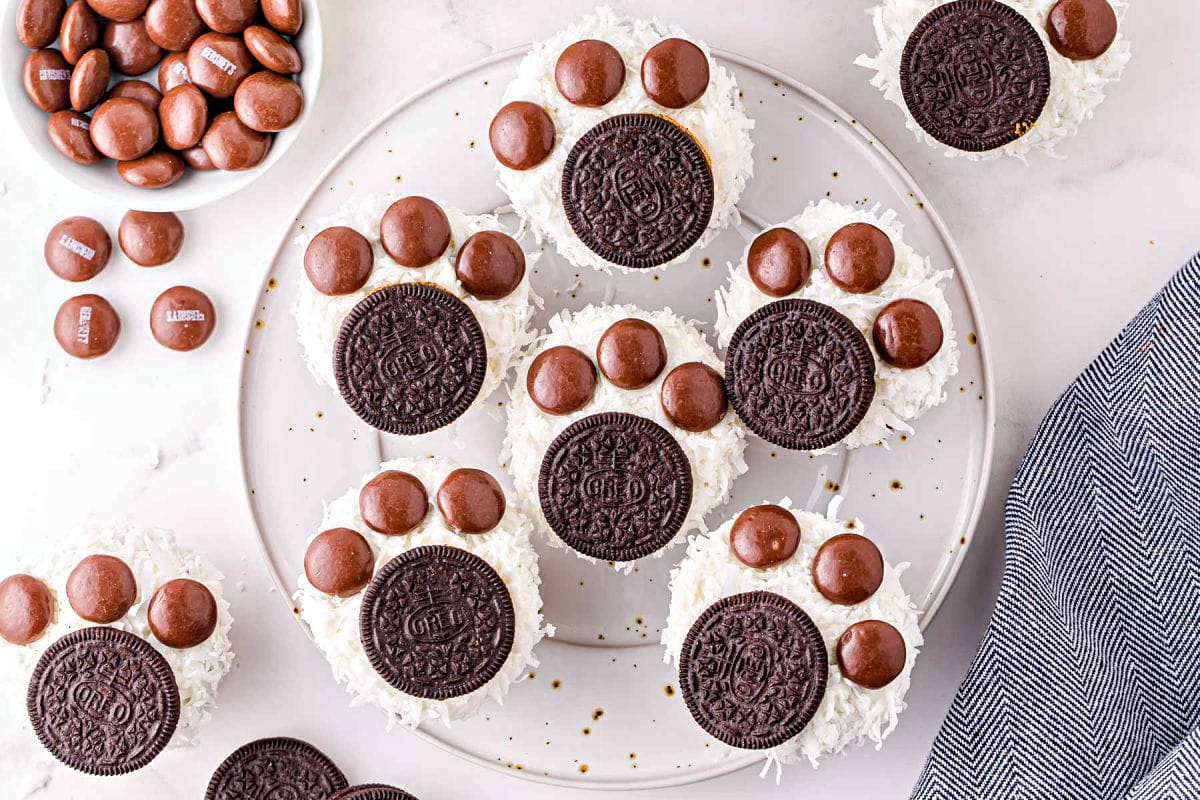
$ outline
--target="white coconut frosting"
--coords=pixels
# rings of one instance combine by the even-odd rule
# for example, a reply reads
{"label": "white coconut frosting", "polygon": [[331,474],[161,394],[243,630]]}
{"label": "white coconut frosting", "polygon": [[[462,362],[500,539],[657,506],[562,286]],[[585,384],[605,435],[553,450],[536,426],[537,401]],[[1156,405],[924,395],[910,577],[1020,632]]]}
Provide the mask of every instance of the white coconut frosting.
{"label": "white coconut frosting", "polygon": [[[820,546],[832,536],[850,532],[869,536],[860,519],[848,524],[835,519],[840,497],[831,502],[827,516],[792,509],[787,497],[776,504],[793,511],[802,533],[799,546],[792,558],[780,566],[761,570],[745,566],[732,553],[729,540],[734,518],[706,536],[693,537],[682,563],[672,572],[669,616],[662,634],[666,662],[677,665],[685,639],[695,621],[712,604],[725,597],[751,591],[766,591],[781,595],[802,608],[820,629],[831,659],[825,694],[813,718],[800,734],[775,748],[760,751],[764,757],[785,764],[807,759],[815,768],[823,755],[839,753],[849,746],[872,740],[879,749],[884,738],[893,731],[906,704],[904,699],[918,652],[923,643],[917,611],[898,580],[907,564],[885,567],[882,585],[866,602],[848,606],[830,603],[816,588],[812,578],[812,562]],[[836,641],[850,625],[865,620],[881,620],[898,629],[906,644],[906,663],[901,674],[881,690],[866,689],[844,678],[837,665]]]}
{"label": "white coconut frosting", "polygon": [[[1078,61],[1063,57],[1051,44],[1045,29],[1049,13],[1057,0],[1002,0],[1027,18],[1045,46],[1050,66],[1051,88],[1044,110],[1031,130],[1019,138],[999,148],[981,153],[965,152],[946,146],[922,129],[907,108],[901,88],[900,65],[905,44],[919,22],[934,8],[952,0],[886,0],[871,10],[880,51],[874,56],[863,54],[856,59],[855,64],[877,71],[870,82],[903,111],[907,126],[920,141],[944,150],[947,156],[965,156],[974,161],[1005,155],[1023,157],[1036,150],[1052,154],[1058,142],[1076,134],[1080,125],[1091,117],[1104,98],[1106,85],[1118,80],[1130,57],[1130,46],[1119,26],[1117,37],[1105,53],[1097,59]],[[1129,7],[1127,0],[1109,0],[1121,24]]]}
{"label": "white coconut frosting", "polygon": [[528,278],[541,253],[526,253],[526,277],[512,293],[498,300],[481,300],[469,294],[457,279],[455,260],[459,247],[472,234],[486,230],[506,231],[494,215],[470,215],[440,203],[451,225],[451,240],[446,252],[430,265],[415,269],[399,265],[383,250],[379,235],[380,222],[387,208],[399,197],[387,194],[374,194],[346,201],[335,214],[320,219],[317,225],[294,239],[299,248],[298,259],[302,261],[304,250],[319,232],[329,227],[344,226],[354,229],[370,241],[374,254],[374,268],[366,284],[356,292],[335,296],[322,294],[313,287],[300,263],[298,295],[294,308],[299,338],[309,370],[318,381],[336,388],[333,366],[334,347],[341,324],[354,307],[369,294],[391,285],[418,282],[435,284],[465,302],[480,323],[487,348],[487,372],[478,397],[486,398],[501,384],[514,359],[536,336],[530,322],[543,301],[532,289]]}
{"label": "white coconut frosting", "polygon": [[[863,420],[839,443],[850,449],[882,442],[898,433],[913,433],[910,422],[946,400],[946,383],[958,370],[959,351],[951,314],[941,284],[952,277],[952,270],[935,270],[928,258],[919,255],[902,239],[903,227],[893,210],[880,212],[878,206],[868,211],[822,199],[778,227],[789,227],[806,241],[812,258],[812,274],[808,284],[788,297],[808,298],[831,306],[847,317],[865,335],[875,360],[875,395]],[[887,233],[895,250],[895,265],[889,278],[875,291],[863,294],[850,294],[834,284],[825,271],[824,252],[831,235],[846,225],[859,222],[870,223]],[[919,299],[932,307],[941,321],[945,340],[940,350],[929,362],[915,369],[899,369],[879,359],[871,333],[877,314],[892,301],[903,298]],[[739,265],[730,267],[730,282],[716,294],[718,342],[726,347],[739,324],[756,310],[779,299],[761,292],[750,278],[746,265],[748,247]],[[838,445],[814,452],[827,453]]]}
{"label": "white coconut frosting", "polygon": [[[549,331],[517,366],[508,407],[507,430],[501,457],[514,479],[519,499],[527,514],[537,521],[553,546],[567,547],[550,529],[539,503],[538,482],[542,457],[558,435],[576,420],[603,412],[626,412],[650,419],[672,433],[690,461],[693,485],[691,508],[674,542],[681,542],[690,532],[707,530],[703,519],[711,510],[728,499],[734,480],[748,469],[743,457],[745,446],[745,429],[731,409],[717,425],[705,432],[690,432],[677,427],[664,412],[661,402],[661,384],[671,370],[683,363],[701,362],[720,372],[722,364],[697,328],[669,310],[646,311],[631,305],[589,306],[577,312],[562,311],[549,321]],[[557,416],[542,412],[533,402],[525,389],[528,372],[534,358],[542,351],[560,345],[572,346],[593,358],[602,334],[613,324],[629,317],[650,323],[661,333],[667,349],[667,365],[657,379],[641,390],[620,389],[598,373],[596,391],[590,404],[572,414]],[[593,560],[588,556],[577,552],[582,559]]]}
{"label": "white coconut frosting", "polygon": [[[547,237],[567,260],[577,266],[626,269],[608,262],[588,248],[572,230],[562,205],[561,186],[564,164],[572,147],[582,136],[603,120],[622,114],[645,113],[666,117],[686,129],[700,144],[710,160],[714,181],[714,204],[709,226],[697,243],[669,263],[683,262],[697,249],[706,246],[729,222],[738,220],[736,204],[753,172],[751,130],[755,124],[745,114],[734,76],[714,60],[706,44],[688,36],[684,31],[654,19],[644,20],[622,17],[603,5],[568,28],[533,46],[518,67],[516,78],[507,87],[502,102],[527,101],[543,106],[555,124],[556,141],[552,152],[541,164],[522,172],[497,164],[500,185],[509,197],[515,211],[526,220],[539,241]],[[641,62],[648,50],[663,39],[683,38],[696,44],[708,57],[710,80],[704,95],[683,109],[672,109],[659,105],[646,94],[640,79]],[[556,62],[565,48],[583,39],[600,39],[616,48],[626,65],[626,78],[618,96],[600,108],[575,106],[560,94],[554,76]]]}
{"label": "white coconut frosting", "polygon": [[[217,686],[231,668],[234,658],[229,635],[232,624],[229,603],[222,597],[222,574],[205,558],[177,544],[171,531],[141,527],[130,522],[90,526],[76,531],[42,563],[20,570],[45,582],[54,596],[55,620],[42,636],[25,647],[0,641],[0,676],[26,687],[40,656],[55,642],[68,633],[96,625],[78,616],[67,601],[66,584],[70,573],[81,560],[90,555],[109,555],[121,559],[131,570],[137,582],[137,601],[122,618],[106,626],[130,632],[150,643],[170,664],[178,687],[181,706],[178,724],[168,748],[194,744],[197,730],[208,720],[216,703]],[[147,614],[150,601],[159,586],[177,578],[193,579],[206,586],[216,601],[218,616],[215,630],[203,643],[187,649],[174,649],[159,642],[150,629]]]}
{"label": "white coconut frosting", "polygon": [[545,635],[553,635],[553,628],[542,620],[538,561],[531,542],[532,523],[508,501],[506,511],[498,526],[485,534],[463,534],[449,528],[436,508],[431,508],[422,523],[407,535],[388,536],[371,530],[360,515],[359,500],[360,488],[384,470],[406,471],[420,480],[432,499],[446,476],[460,465],[448,459],[432,456],[417,459],[403,458],[383,463],[377,471],[364,476],[361,484],[327,505],[319,531],[340,527],[354,529],[366,538],[375,554],[375,574],[393,558],[413,548],[431,545],[445,545],[465,550],[485,560],[507,585],[514,609],[515,631],[511,650],[501,669],[486,684],[467,694],[443,700],[430,700],[406,694],[388,684],[372,667],[359,637],[359,616],[363,592],[344,598],[328,595],[313,587],[302,571],[295,599],[299,612],[331,667],[335,679],[353,696],[350,706],[372,703],[387,713],[389,731],[397,721],[414,728],[425,720],[440,719],[447,723],[473,716],[488,699],[501,703],[511,686],[539,664],[532,650]]}

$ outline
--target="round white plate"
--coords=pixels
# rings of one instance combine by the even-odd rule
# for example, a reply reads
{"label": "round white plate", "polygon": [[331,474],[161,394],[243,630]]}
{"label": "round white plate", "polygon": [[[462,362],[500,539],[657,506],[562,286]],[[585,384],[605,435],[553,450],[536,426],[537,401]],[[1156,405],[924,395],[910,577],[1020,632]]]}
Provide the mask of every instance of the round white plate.
{"label": "round white plate", "polygon": [[[548,250],[530,277],[547,304],[539,323],[558,309],[608,301],[670,308],[703,323],[712,342],[713,294],[760,225],[787,219],[818,198],[895,208],[904,224],[906,240],[940,267],[958,271],[947,290],[962,353],[960,372],[949,387],[949,401],[917,422],[917,434],[892,445],[825,457],[782,451],[754,439],[747,451],[750,470],[735,486],[733,500],[708,518],[712,527],[744,506],[785,496],[821,512],[836,491],[845,496],[842,515],[862,517],[891,563],[911,562],[902,580],[928,621],[945,595],[971,538],[989,470],[993,421],[987,342],[963,263],[947,231],[907,172],[863,127],[815,92],[768,68],[732,54],[717,55],[737,76],[748,112],[756,120],[755,175],[741,201],[744,223],[688,262],[657,273],[612,276],[574,269]],[[333,391],[314,382],[302,361],[291,311],[303,255],[291,240],[354,195],[371,192],[420,193],[478,214],[504,205],[487,140],[487,127],[523,49],[499,54],[431,86],[398,105],[351,144],[326,172],[297,212],[271,266],[249,330],[241,388],[241,444],[247,489],[269,566],[285,599],[294,592],[307,539],[321,522],[323,501],[338,497],[386,458],[438,452],[508,479],[497,460],[503,429],[503,389],[463,418],[457,440],[443,431],[415,440],[378,434],[360,422]],[[488,705],[477,718],[452,727],[430,724],[416,734],[474,762],[544,782],[615,790],[664,786],[709,778],[760,761],[756,754],[731,754],[692,723],[657,641],[667,608],[668,572],[685,551],[679,546],[626,576],[539,543],[545,613],[559,633],[539,646],[537,674],[514,687],[503,706]]]}

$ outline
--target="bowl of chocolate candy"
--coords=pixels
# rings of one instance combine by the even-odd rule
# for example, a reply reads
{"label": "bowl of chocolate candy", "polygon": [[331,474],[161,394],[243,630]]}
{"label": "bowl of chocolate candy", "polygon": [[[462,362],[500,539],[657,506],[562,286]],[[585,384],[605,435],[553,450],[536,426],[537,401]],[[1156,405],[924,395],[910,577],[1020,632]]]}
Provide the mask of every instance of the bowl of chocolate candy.
{"label": "bowl of chocolate candy", "polygon": [[0,55],[9,110],[31,145],[57,171],[79,187],[130,207],[152,210],[180,210],[207,204],[244,188],[284,156],[299,133],[317,94],[322,64],[322,38],[319,11],[314,0],[11,0],[6,9],[6,28],[0,36]]}

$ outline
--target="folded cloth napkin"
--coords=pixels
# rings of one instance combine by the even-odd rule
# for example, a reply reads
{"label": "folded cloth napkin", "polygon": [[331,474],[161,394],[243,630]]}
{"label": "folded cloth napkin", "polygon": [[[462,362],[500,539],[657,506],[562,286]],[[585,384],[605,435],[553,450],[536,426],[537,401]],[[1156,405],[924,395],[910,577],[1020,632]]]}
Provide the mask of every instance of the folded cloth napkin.
{"label": "folded cloth napkin", "polygon": [[1006,509],[1006,566],[999,597],[981,649],[948,714],[912,796],[914,800],[1017,800],[1053,798],[1092,800],[1195,800],[1200,797],[1200,254],[1186,265],[1058,399],[1040,426],[1014,480]]}

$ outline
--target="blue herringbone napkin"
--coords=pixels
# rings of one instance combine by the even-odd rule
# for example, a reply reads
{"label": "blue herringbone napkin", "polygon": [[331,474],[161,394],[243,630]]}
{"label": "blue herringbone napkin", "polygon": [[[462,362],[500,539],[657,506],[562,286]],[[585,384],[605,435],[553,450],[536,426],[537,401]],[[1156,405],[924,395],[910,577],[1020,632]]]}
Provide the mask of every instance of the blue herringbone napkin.
{"label": "blue herringbone napkin", "polygon": [[1195,800],[1200,797],[1200,254],[1186,265],[1058,399],[1041,425],[1014,480],[1006,509],[1006,566],[1000,594],[979,654],[957,695],[914,792],[913,800]]}

